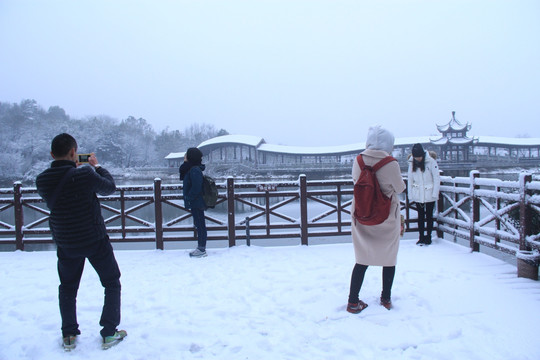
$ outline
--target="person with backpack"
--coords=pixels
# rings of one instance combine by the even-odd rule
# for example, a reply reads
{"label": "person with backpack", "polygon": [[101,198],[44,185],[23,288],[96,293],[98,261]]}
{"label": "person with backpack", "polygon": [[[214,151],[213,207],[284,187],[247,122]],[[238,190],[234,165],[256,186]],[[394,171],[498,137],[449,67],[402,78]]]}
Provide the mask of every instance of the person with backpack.
{"label": "person with backpack", "polygon": [[419,235],[419,239],[416,244],[420,246],[432,244],[433,216],[435,203],[438,199],[440,186],[440,177],[438,165],[435,159],[431,156],[429,152],[425,151],[419,142],[412,147],[412,155],[409,159],[408,172],[408,196],[410,201],[416,203],[418,216],[417,216]]}
{"label": "person with backpack", "polygon": [[[402,178],[399,164],[389,155],[393,152],[394,137],[391,132],[377,125],[369,128],[366,144],[366,148],[353,163],[352,174],[355,185],[354,196],[351,209],[352,219],[351,231],[356,263],[352,272],[347,311],[355,314],[361,312],[369,305],[358,298],[368,266],[382,266],[382,291],[379,303],[388,310],[392,308],[391,297],[391,290],[395,273],[401,228],[400,203],[398,195],[405,190],[405,184]],[[359,182],[370,186],[360,186]],[[373,194],[375,190],[383,194]],[[375,173],[373,178],[366,176]],[[376,166],[382,161],[383,166]]]}
{"label": "person with backpack", "polygon": [[184,204],[185,208],[191,211],[194,225],[197,231],[197,240],[198,244],[196,249],[189,253],[190,257],[194,257],[199,258],[207,256],[206,250],[207,236],[207,231],[205,221],[205,215],[206,205],[203,198],[203,173],[205,166],[202,162],[203,155],[200,149],[194,147],[188,149],[184,157],[184,163],[179,167],[180,178],[183,182],[183,190]]}

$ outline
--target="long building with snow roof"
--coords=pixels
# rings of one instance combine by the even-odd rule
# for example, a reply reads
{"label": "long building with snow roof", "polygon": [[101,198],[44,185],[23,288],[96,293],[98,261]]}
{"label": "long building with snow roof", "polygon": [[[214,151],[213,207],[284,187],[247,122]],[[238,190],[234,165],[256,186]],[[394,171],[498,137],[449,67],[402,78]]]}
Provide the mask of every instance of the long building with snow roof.
{"label": "long building with snow roof", "polygon": [[[205,157],[205,163],[218,170],[226,171],[235,168],[242,172],[262,173],[266,172],[279,173],[291,173],[315,171],[337,171],[350,172],[351,165],[357,155],[365,149],[365,142],[336,146],[305,147],[268,144],[262,137],[247,135],[224,135],[207,140],[197,145]],[[508,138],[484,136],[467,136],[472,125],[460,123],[455,117],[455,112],[452,112],[452,117],[448,123],[437,126],[440,137],[427,136],[396,138],[393,155],[399,162],[402,169],[406,169],[408,157],[413,144],[420,143],[428,150],[436,152],[441,169],[455,169],[470,170],[478,168],[496,168],[512,166],[540,166],[540,138]],[[184,153],[170,153],[166,158],[171,166],[177,166],[183,161]]]}

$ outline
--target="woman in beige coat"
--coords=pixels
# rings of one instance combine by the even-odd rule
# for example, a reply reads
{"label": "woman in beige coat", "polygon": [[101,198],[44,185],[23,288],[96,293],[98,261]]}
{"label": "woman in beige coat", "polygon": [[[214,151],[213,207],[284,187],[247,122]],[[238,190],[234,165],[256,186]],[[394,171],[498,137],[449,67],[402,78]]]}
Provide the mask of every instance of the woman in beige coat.
{"label": "woman in beige coat", "polygon": [[[363,225],[357,222],[353,215],[351,229],[356,261],[352,274],[347,310],[352,313],[358,313],[369,306],[359,299],[359,294],[367,268],[371,265],[383,267],[382,275],[383,279],[382,284],[383,289],[380,300],[382,305],[389,310],[392,306],[391,301],[391,290],[395,273],[401,226],[400,205],[398,195],[405,190],[405,184],[402,178],[398,161],[392,161],[379,169],[376,174],[382,192],[391,199],[391,206],[388,218],[379,225]],[[369,128],[366,146],[366,150],[361,153],[366,166],[372,166],[393,152],[394,136],[389,131],[378,126]],[[358,162],[354,161],[352,172],[354,183],[358,180],[361,172]],[[351,215],[354,214],[355,203],[353,199]]]}

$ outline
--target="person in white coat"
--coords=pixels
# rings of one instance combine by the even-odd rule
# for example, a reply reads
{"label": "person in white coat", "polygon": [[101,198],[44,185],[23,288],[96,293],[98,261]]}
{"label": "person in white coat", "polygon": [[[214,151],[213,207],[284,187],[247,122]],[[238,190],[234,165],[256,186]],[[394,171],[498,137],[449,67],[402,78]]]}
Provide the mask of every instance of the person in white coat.
{"label": "person in white coat", "polygon": [[429,152],[425,151],[420,143],[418,143],[412,146],[412,155],[409,159],[408,174],[408,193],[409,201],[416,203],[418,215],[418,220],[419,239],[416,245],[430,245],[432,242],[431,234],[433,229],[433,214],[435,203],[438,200],[440,187],[440,177],[438,165],[435,159],[430,156]]}

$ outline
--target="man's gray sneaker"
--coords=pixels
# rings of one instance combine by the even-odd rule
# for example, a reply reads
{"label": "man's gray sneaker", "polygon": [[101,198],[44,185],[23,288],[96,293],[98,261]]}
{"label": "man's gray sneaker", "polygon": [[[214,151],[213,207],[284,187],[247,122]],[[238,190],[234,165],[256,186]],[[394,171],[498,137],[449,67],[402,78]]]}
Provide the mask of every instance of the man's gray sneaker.
{"label": "man's gray sneaker", "polygon": [[207,255],[206,251],[205,250],[201,250],[198,248],[193,251],[189,253],[190,257],[200,258],[202,257],[206,257]]}
{"label": "man's gray sneaker", "polygon": [[127,336],[127,332],[124,330],[117,330],[113,335],[105,337],[103,339],[102,350],[106,350],[116,345],[120,342]]}
{"label": "man's gray sneaker", "polygon": [[75,335],[71,335],[69,336],[63,337],[63,347],[65,351],[70,351],[76,348],[77,336]]}

